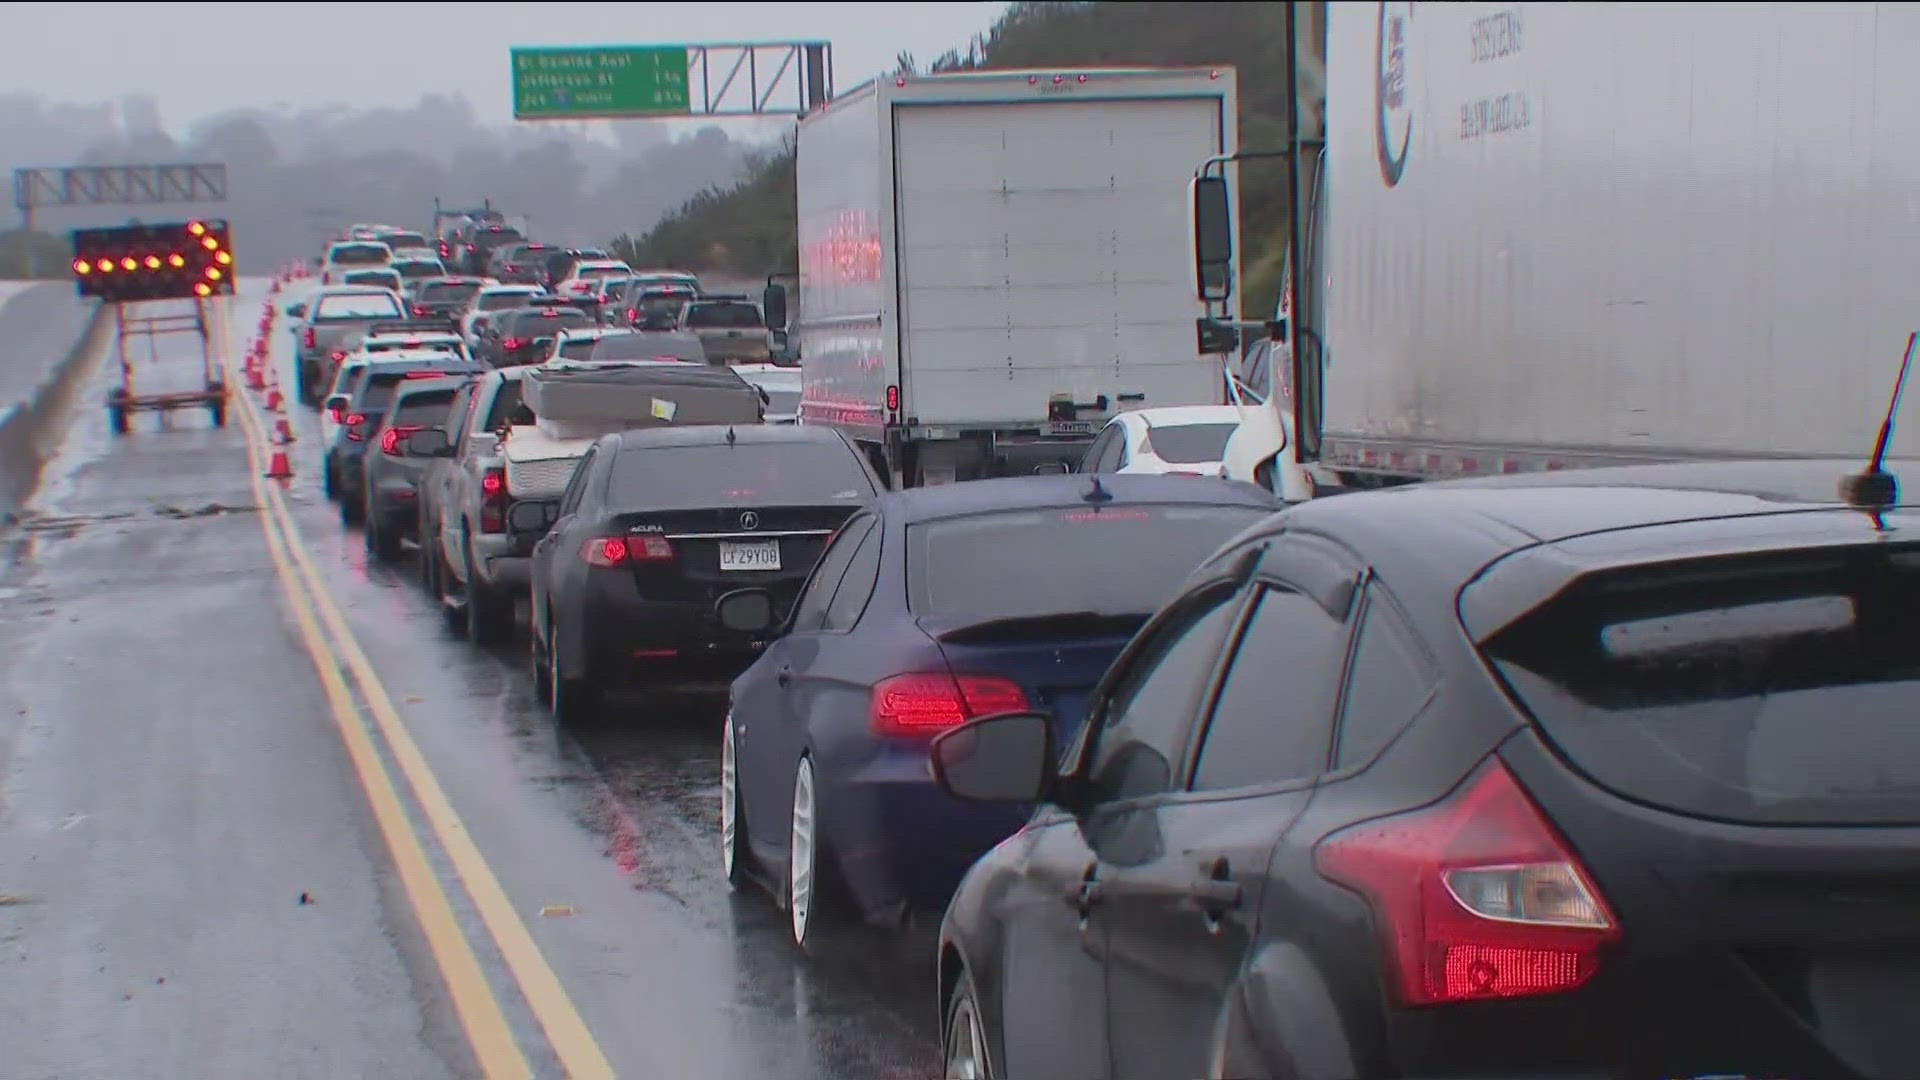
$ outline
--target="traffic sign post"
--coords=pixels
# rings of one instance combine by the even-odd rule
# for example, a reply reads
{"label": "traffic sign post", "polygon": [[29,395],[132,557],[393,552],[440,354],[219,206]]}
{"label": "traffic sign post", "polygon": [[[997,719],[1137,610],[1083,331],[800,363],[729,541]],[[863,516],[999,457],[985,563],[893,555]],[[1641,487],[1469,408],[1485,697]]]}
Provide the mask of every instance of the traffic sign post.
{"label": "traffic sign post", "polygon": [[682,116],[691,115],[688,52],[685,46],[643,46],[639,47],[517,48],[512,50],[514,113],[515,119],[576,119]]}

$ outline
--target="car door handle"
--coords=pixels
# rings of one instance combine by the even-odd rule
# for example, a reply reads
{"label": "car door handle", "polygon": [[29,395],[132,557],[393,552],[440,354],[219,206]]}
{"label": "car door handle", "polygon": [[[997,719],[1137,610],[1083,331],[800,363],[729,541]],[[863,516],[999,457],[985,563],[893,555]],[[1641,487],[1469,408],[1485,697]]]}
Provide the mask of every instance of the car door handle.
{"label": "car door handle", "polygon": [[784,665],[778,671],[776,677],[777,684],[782,687],[787,687],[791,685],[792,680],[791,667]]}

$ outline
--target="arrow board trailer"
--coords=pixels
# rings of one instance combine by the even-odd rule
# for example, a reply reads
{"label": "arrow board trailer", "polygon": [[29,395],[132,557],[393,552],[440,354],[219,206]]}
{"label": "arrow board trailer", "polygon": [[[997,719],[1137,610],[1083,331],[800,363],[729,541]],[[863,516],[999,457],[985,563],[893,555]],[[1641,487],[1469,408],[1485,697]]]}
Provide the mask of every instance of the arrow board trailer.
{"label": "arrow board trailer", "polygon": [[1235,73],[1224,69],[968,73],[881,79],[854,90],[800,121],[797,146],[803,423],[833,425],[864,446],[896,487],[1071,467],[1108,417],[1134,408],[1222,403],[1225,389],[1217,363],[1197,353],[1196,323],[1207,311],[1191,294],[1185,190],[1196,161],[1236,151]]}
{"label": "arrow board trailer", "polygon": [[[1920,95],[1920,8],[1901,4],[1383,4],[1331,4],[1328,15],[1328,157],[1323,191],[1324,463],[1355,479],[1413,479],[1690,458],[1869,455],[1910,332],[1920,327],[1920,114],[1911,105]],[[1899,427],[1893,456],[1920,455],[1920,423]]]}

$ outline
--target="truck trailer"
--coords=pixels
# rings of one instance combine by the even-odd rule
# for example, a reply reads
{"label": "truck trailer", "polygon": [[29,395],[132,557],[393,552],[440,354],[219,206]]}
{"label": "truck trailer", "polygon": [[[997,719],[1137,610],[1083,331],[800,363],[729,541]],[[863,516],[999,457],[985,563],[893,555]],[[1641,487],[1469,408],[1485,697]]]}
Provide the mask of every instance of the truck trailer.
{"label": "truck trailer", "polygon": [[[1660,461],[1745,457],[1868,457],[1912,331],[1920,328],[1920,114],[1920,72],[1904,60],[1920,40],[1920,7],[1901,4],[1372,3],[1328,6],[1326,157],[1302,165],[1318,182],[1309,232],[1303,326],[1318,333],[1321,394],[1302,408],[1320,421],[1322,466],[1361,486],[1451,477]],[[1920,424],[1897,427],[1891,455],[1920,456]]]}
{"label": "truck trailer", "polygon": [[[797,148],[800,319],[793,326],[803,360],[802,423],[834,425],[863,447],[896,487],[1071,467],[1106,420],[1122,409],[1224,402],[1220,364],[1199,354],[1196,334],[1205,307],[1190,296],[1186,185],[1193,161],[1236,150],[1235,73],[1222,69],[1015,71],[888,77],[863,85],[801,120]],[[769,286],[770,324],[786,302]]]}

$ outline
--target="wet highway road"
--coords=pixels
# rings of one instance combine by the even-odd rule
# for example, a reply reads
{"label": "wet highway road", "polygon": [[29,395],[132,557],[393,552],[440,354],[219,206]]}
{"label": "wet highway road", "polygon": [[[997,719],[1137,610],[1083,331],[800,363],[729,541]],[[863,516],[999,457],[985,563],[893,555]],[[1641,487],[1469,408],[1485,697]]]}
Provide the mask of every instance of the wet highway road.
{"label": "wet highway road", "polygon": [[[0,574],[0,1037],[6,1076],[393,1077],[470,1076],[922,1077],[938,1072],[931,931],[846,930],[803,957],[788,942],[783,916],[761,892],[730,893],[718,867],[717,749],[722,690],[626,698],[587,730],[558,732],[533,697],[524,645],[484,655],[450,633],[408,568],[376,567],[319,492],[315,418],[293,406],[295,478],[283,492],[260,480],[265,431],[247,409],[214,431],[201,411],[180,413],[169,432],[144,415],[124,441],[105,433],[106,370],[88,389],[33,514],[8,542]],[[261,289],[234,303],[234,356],[257,327]],[[287,333],[276,325],[271,339],[285,386]]]}

